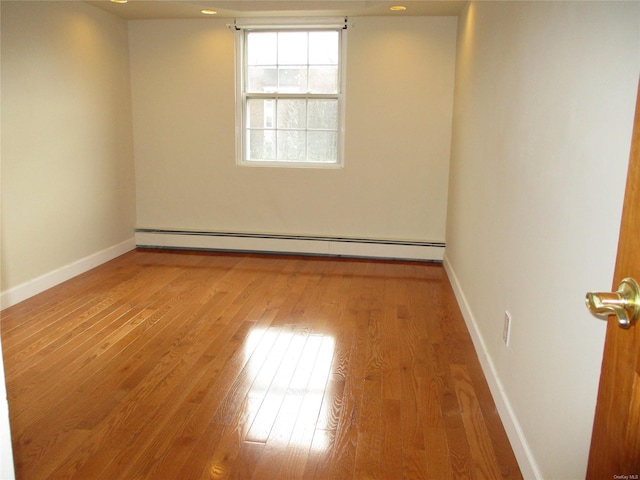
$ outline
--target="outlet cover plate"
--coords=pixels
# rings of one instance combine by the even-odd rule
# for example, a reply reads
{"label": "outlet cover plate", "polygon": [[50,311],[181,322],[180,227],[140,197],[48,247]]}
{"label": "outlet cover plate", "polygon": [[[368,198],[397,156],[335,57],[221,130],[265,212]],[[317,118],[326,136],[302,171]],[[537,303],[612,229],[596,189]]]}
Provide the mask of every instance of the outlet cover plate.
{"label": "outlet cover plate", "polygon": [[505,345],[505,346],[509,347],[510,339],[511,328],[512,318],[511,313],[507,310],[506,309],[504,317],[503,334],[503,341]]}

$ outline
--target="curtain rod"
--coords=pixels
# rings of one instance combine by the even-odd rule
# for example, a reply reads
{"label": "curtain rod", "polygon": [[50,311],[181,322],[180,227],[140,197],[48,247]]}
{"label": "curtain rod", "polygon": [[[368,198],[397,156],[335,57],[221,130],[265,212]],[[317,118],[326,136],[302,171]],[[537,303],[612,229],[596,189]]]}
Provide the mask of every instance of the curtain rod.
{"label": "curtain rod", "polygon": [[228,28],[236,30],[267,29],[293,29],[302,27],[307,29],[338,28],[347,29],[348,21],[348,17],[260,17],[258,18],[245,18],[235,19],[233,24],[227,24]]}

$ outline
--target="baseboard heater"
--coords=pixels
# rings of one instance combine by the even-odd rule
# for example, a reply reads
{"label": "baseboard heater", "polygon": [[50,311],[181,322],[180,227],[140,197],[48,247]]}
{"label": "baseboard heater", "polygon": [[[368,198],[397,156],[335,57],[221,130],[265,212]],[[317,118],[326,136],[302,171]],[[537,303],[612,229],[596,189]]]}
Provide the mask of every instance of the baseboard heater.
{"label": "baseboard heater", "polygon": [[257,252],[359,257],[416,260],[441,262],[444,254],[445,243],[371,239],[363,238],[265,234],[169,230],[149,229],[136,229],[135,236],[137,248],[160,248]]}

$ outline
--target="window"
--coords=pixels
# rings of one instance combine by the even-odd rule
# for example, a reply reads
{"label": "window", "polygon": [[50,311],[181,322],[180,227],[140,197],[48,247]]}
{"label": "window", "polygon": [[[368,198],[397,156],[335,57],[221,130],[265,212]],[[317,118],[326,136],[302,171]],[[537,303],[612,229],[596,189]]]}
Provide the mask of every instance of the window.
{"label": "window", "polygon": [[289,25],[285,28],[243,28],[239,30],[238,80],[237,131],[238,154],[241,165],[311,166],[341,166],[344,80],[343,27],[294,27]]}

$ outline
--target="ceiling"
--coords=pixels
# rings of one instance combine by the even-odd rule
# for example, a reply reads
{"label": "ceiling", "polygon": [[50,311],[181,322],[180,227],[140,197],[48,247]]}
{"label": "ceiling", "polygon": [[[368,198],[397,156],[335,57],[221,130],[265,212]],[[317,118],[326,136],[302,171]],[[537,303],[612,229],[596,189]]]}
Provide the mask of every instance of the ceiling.
{"label": "ceiling", "polygon": [[[86,2],[128,20],[143,19],[175,19],[220,17],[225,18],[263,16],[379,16],[387,15],[400,16],[457,16],[462,8],[468,2],[457,0],[404,1],[400,0],[325,0],[321,1],[311,0],[199,0],[130,0],[125,4],[119,4],[106,0]],[[400,12],[389,11],[389,7],[398,4],[406,6],[407,10]],[[199,11],[205,8],[217,10],[217,15],[205,16]]]}

